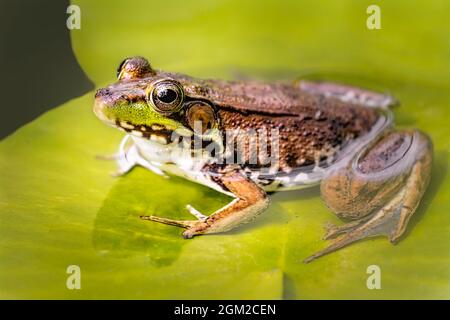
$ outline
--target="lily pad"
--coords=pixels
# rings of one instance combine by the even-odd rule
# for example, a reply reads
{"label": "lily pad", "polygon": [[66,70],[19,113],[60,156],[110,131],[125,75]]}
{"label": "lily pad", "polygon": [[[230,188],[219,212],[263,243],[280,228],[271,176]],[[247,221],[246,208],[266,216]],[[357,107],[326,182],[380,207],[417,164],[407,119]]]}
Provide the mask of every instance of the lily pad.
{"label": "lily pad", "polygon": [[[165,179],[139,167],[123,177],[112,178],[115,163],[96,159],[97,155],[114,153],[123,134],[102,124],[92,113],[94,91],[68,102],[25,126],[0,143],[0,298],[244,299],[313,299],[378,298],[383,299],[450,298],[450,184],[447,177],[449,155],[450,81],[448,3],[441,1],[379,1],[382,12],[382,30],[368,30],[365,25],[367,1],[285,1],[282,5],[277,1],[169,1],[150,3],[146,1],[74,1],[80,6],[82,14],[81,30],[72,30],[73,48],[82,68],[99,87],[114,80],[114,69],[124,57],[138,54],[148,57],[155,67],[203,77],[281,79],[305,76],[327,78],[390,91],[403,103],[395,112],[398,127],[418,127],[432,137],[435,151],[431,184],[404,237],[395,247],[383,237],[362,241],[308,264],[301,263],[303,259],[326,245],[321,239],[325,222],[341,223],[321,202],[317,188],[273,194],[271,207],[253,223],[227,233],[183,240],[178,228],[139,221],[139,214],[152,213],[167,217],[190,218],[184,206],[190,204],[207,214],[226,204],[231,199],[207,188],[176,177]],[[81,269],[81,290],[68,290],[66,268],[75,264]],[[367,267],[378,265],[381,271],[381,291],[367,288]]]}

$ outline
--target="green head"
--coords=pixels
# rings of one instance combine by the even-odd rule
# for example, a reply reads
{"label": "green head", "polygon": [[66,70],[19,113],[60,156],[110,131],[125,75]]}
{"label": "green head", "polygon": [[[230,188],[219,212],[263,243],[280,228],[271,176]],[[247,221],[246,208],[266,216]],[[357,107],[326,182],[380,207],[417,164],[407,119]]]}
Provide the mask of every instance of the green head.
{"label": "green head", "polygon": [[132,57],[124,60],[120,65],[118,71],[118,82],[107,87],[98,90],[95,97],[94,111],[98,118],[110,125],[117,127],[134,135],[150,139],[165,144],[172,142],[173,133],[184,136],[203,135],[209,135],[214,133],[218,126],[218,119],[216,110],[212,103],[206,100],[191,97],[185,93],[187,88],[191,83],[186,76],[157,71],[152,69],[148,61],[141,57]]}

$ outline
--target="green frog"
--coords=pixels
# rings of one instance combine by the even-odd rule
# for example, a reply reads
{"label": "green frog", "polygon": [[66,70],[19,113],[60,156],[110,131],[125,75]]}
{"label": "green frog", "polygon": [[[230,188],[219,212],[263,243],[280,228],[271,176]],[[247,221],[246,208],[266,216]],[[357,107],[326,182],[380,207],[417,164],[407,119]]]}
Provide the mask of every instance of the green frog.
{"label": "green frog", "polygon": [[209,215],[205,215],[188,204],[187,209],[195,218],[188,220],[176,220],[153,215],[141,215],[141,219],[184,228],[183,237],[187,239],[195,236],[228,231],[259,216],[269,205],[269,194],[276,191],[290,190],[320,185],[321,196],[328,208],[347,223],[340,226],[328,225],[324,239],[331,241],[324,249],[303,260],[308,262],[364,238],[385,235],[394,244],[404,233],[410,218],[417,208],[429,182],[432,159],[432,144],[427,135],[416,129],[394,131],[391,107],[397,103],[391,95],[337,83],[304,80],[293,82],[275,82],[207,80],[153,69],[148,60],[142,57],[126,58],[119,66],[117,82],[96,92],[94,112],[102,121],[127,133],[114,157],[119,165],[118,174],[124,174],[138,164],[161,176],[176,175],[207,186],[234,198],[230,203]]}

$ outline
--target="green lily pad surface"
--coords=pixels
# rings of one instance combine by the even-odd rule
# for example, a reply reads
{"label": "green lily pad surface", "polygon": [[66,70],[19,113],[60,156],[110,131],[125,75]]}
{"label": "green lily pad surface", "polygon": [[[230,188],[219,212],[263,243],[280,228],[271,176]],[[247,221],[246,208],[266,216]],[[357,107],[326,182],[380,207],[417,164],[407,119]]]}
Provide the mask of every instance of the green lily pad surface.
{"label": "green lily pad surface", "polygon": [[[123,134],[102,124],[92,113],[94,91],[72,100],[38,118],[0,142],[0,298],[141,299],[391,299],[450,298],[450,184],[447,177],[450,143],[450,26],[448,1],[376,1],[381,9],[381,30],[370,30],[366,28],[367,8],[373,1],[240,1],[236,0],[102,1],[74,1],[81,9],[81,29],[71,31],[74,52],[82,68],[98,87],[114,81],[115,69],[123,58],[135,55],[147,56],[155,67],[200,77],[278,79],[296,79],[300,77],[326,78],[391,92],[403,103],[395,112],[397,127],[416,127],[428,133],[433,140],[435,155],[430,186],[404,237],[395,247],[385,237],[362,241],[308,264],[301,263],[303,259],[326,245],[322,239],[325,222],[341,223],[321,202],[317,188],[273,194],[271,207],[255,221],[231,232],[185,240],[178,228],[141,221],[138,217],[144,213],[189,220],[185,205],[190,204],[204,213],[210,213],[228,203],[229,198],[205,187],[174,177],[166,179],[139,167],[124,177],[114,178],[111,174],[116,168],[113,161],[98,160],[95,156],[115,153]],[[81,271],[81,290],[69,290],[66,285],[69,265],[78,265]],[[381,271],[381,289],[367,289],[367,267],[377,264]]]}

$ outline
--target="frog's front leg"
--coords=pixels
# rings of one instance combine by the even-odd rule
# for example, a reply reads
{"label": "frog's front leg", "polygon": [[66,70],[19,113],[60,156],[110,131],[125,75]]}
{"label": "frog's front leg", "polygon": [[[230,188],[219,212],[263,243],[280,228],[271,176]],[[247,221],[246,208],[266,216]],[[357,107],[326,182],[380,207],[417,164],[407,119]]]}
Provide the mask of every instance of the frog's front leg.
{"label": "frog's front leg", "polygon": [[156,164],[145,159],[141,156],[137,147],[130,137],[130,135],[126,135],[122,140],[119,146],[118,152],[112,155],[104,156],[97,156],[98,159],[105,160],[115,160],[119,169],[113,173],[113,176],[118,177],[126,174],[132,169],[136,166],[141,166],[157,174],[166,178],[168,177]]}
{"label": "frog's front leg", "polygon": [[224,207],[218,210],[209,216],[204,216],[191,207],[189,209],[197,218],[197,220],[175,220],[153,216],[141,216],[142,219],[181,227],[188,229],[182,233],[184,238],[191,238],[196,235],[204,234],[217,233],[228,231],[244,223],[248,222],[263,212],[268,207],[269,201],[267,194],[257,185],[238,170],[233,170],[214,176],[214,181],[233,194],[236,198]]}
{"label": "frog's front leg", "polygon": [[329,226],[324,239],[333,239],[328,247],[306,259],[305,262],[309,262],[317,258],[361,239],[381,235],[387,236],[393,243],[399,239],[404,232],[410,218],[417,208],[429,182],[432,159],[432,144],[428,137],[417,130],[412,131],[390,132],[382,137],[367,149],[362,151],[348,164],[329,172],[321,183],[321,194],[328,207],[340,217],[353,221],[342,226]]}

